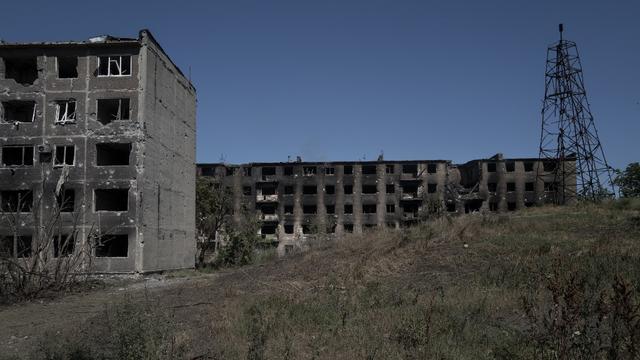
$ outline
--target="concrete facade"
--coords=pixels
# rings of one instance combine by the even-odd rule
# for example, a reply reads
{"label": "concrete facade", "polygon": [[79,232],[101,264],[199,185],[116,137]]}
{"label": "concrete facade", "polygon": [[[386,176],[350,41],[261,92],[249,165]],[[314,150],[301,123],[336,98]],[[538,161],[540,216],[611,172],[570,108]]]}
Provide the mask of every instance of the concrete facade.
{"label": "concrete facade", "polygon": [[[80,245],[97,234],[106,244],[95,250],[91,271],[99,272],[145,272],[193,267],[195,256],[195,136],[196,90],[147,30],[142,30],[137,38],[98,37],[79,42],[34,43],[22,44],[0,43],[0,159],[0,200],[5,205],[17,191],[32,191],[35,201],[33,213],[53,207],[56,200],[53,193],[60,179],[64,179],[73,207],[71,212],[63,214],[63,226],[71,227],[72,219],[78,219],[76,243]],[[27,235],[37,225],[28,213],[20,231]],[[0,234],[9,230],[0,226]]]}
{"label": "concrete facade", "polygon": [[243,206],[256,209],[262,222],[261,234],[266,244],[277,246],[283,253],[307,235],[321,229],[330,234],[358,233],[373,227],[387,227],[396,228],[418,222],[428,208],[454,213],[467,213],[475,211],[511,211],[550,202],[553,188],[557,181],[555,174],[536,158],[504,159],[500,153],[491,158],[470,161],[458,166],[446,160],[327,162],[254,163],[238,165],[216,163],[197,165],[197,175],[209,177],[233,190],[235,210]]}

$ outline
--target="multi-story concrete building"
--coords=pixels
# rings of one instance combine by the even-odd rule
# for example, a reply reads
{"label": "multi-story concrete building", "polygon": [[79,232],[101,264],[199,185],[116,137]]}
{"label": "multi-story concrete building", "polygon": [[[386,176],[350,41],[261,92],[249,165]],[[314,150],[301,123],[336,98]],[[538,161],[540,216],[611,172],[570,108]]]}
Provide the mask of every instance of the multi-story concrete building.
{"label": "multi-story concrete building", "polygon": [[280,247],[283,251],[305,235],[319,230],[337,234],[360,232],[367,228],[384,226],[395,228],[415,222],[430,211],[445,211],[453,213],[466,213],[476,211],[511,211],[548,202],[558,181],[552,169],[535,158],[504,159],[500,153],[491,158],[471,161],[461,165],[455,165],[446,160],[327,162],[252,163],[243,165],[215,164],[197,164],[197,176],[211,177],[233,191],[235,210],[245,206],[257,210],[262,221],[261,233],[264,240]]}
{"label": "multi-story concrete building", "polygon": [[[19,211],[25,214],[18,230],[24,243],[21,256],[29,256],[28,246],[34,228],[43,224],[42,214],[63,201],[61,229],[74,232],[76,248],[94,238],[98,239],[91,270],[98,272],[140,272],[193,267],[195,251],[195,129],[196,95],[194,87],[146,29],[136,38],[118,38],[102,36],[79,42],[0,43],[0,158],[0,205],[5,213]],[[0,240],[12,231],[4,222],[0,227]],[[10,241],[1,245],[11,248]],[[17,210],[18,199],[22,203]]]}

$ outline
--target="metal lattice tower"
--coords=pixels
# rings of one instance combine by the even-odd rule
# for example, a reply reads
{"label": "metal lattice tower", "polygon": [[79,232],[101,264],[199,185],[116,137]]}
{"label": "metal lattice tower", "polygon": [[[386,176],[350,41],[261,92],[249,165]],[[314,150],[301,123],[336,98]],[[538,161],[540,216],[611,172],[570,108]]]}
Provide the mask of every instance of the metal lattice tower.
{"label": "metal lattice tower", "polygon": [[572,199],[583,199],[596,201],[613,193],[612,170],[607,163],[586,95],[582,69],[576,43],[562,38],[563,25],[559,24],[560,40],[548,48],[545,75],[545,94],[542,111],[542,125],[539,154],[540,159],[545,165],[545,172],[554,172],[554,186],[546,190],[553,194],[555,203],[565,203]]}

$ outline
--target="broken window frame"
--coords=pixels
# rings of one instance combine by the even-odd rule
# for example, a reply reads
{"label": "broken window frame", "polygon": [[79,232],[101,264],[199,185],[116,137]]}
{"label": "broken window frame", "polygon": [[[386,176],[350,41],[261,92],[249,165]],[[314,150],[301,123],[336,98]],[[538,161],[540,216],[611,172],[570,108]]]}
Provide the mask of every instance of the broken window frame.
{"label": "broken window frame", "polygon": [[[34,165],[34,147],[27,145],[6,145],[2,147],[2,167],[25,167]],[[20,164],[9,164],[5,163],[5,151],[9,148],[21,148],[21,160]],[[30,160],[27,156],[28,151],[25,150],[30,148],[31,156]],[[28,159],[30,161],[24,161]]]}
{"label": "broken window frame", "polygon": [[389,213],[395,213],[395,204],[387,204],[386,207],[386,212]]}
{"label": "broken window frame", "polygon": [[335,168],[333,167],[325,167],[325,175],[326,175],[330,176],[335,175]]}
{"label": "broken window frame", "polygon": [[[123,98],[104,98],[96,100],[96,120],[102,124],[107,125],[114,121],[131,121],[131,99],[126,97]],[[117,101],[117,110],[115,114],[109,114],[110,119],[101,119],[100,117],[101,113],[100,108],[102,106],[109,106],[106,102],[114,102]]]}
{"label": "broken window frame", "polygon": [[[132,55],[109,55],[107,56],[98,56],[98,62],[97,77],[128,77],[132,76]],[[128,58],[129,64],[128,68],[130,72],[127,74],[122,74],[123,70],[123,58]],[[101,74],[102,62],[105,58],[107,61],[107,66],[106,64],[107,74]],[[111,69],[112,69],[111,65],[114,64],[118,70],[119,74],[112,74]]]}
{"label": "broken window frame", "polygon": [[[103,234],[96,239],[96,243],[94,247],[94,256],[97,258],[129,258],[129,245],[130,240],[128,234]],[[103,247],[110,241],[122,240],[126,235],[126,255],[122,256],[108,256]]]}
{"label": "broken window frame", "polygon": [[75,189],[62,189],[59,194],[55,196],[56,203],[59,211],[63,213],[70,212],[74,212],[75,202]]}
{"label": "broken window frame", "polygon": [[[77,101],[74,99],[70,99],[66,100],[57,100],[55,103],[56,107],[56,111],[55,124],[75,123],[77,119],[76,115],[77,111]],[[73,103],[73,112],[69,113],[69,105]],[[63,104],[64,106],[64,112],[61,111]]]}
{"label": "broken window frame", "polygon": [[[57,145],[55,148],[54,164],[53,165],[54,167],[75,166],[75,145]],[[61,148],[63,152],[62,160],[64,161],[61,164],[59,161],[59,157],[58,155]],[[71,149],[71,161],[70,165],[67,161],[68,160],[68,153],[70,147]]]}
{"label": "broken window frame", "polygon": [[[11,124],[20,123],[35,123],[37,105],[36,101],[32,100],[8,100],[2,102],[2,116],[1,121],[4,123],[13,123]],[[32,112],[30,121],[21,121],[13,119],[7,119],[7,109],[6,111],[7,106],[4,104],[10,104],[13,103],[28,103],[32,104]]]}
{"label": "broken window frame", "polygon": [[[0,212],[11,213],[32,213],[34,204],[33,201],[33,190],[0,190]],[[8,197],[17,195],[17,201],[11,201],[15,199],[13,199]]]}
{"label": "broken window frame", "polygon": [[395,165],[386,165],[385,168],[385,173],[388,174],[394,174],[395,169],[394,166]]}

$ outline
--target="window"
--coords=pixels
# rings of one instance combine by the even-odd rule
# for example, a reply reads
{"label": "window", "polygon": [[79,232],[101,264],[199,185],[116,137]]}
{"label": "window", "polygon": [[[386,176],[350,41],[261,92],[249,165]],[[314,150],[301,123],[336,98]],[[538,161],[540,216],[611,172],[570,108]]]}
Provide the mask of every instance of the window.
{"label": "window", "polygon": [[31,212],[33,205],[33,192],[30,190],[8,190],[4,191],[0,191],[0,209],[4,212]]}
{"label": "window", "polygon": [[549,192],[556,192],[558,189],[558,183],[556,182],[544,182],[544,191]]}
{"label": "window", "polygon": [[431,163],[427,165],[427,171],[429,174],[433,174],[437,172],[437,164],[436,164]]}
{"label": "window", "polygon": [[15,236],[9,235],[7,236],[0,236],[0,257],[14,257],[23,258],[31,256],[32,242],[32,236]]}
{"label": "window", "polygon": [[498,203],[496,202],[490,202],[489,205],[489,210],[494,212],[497,211],[498,211]]}
{"label": "window", "polygon": [[128,257],[128,235],[123,234],[121,235],[104,235],[97,239],[97,243],[95,249],[95,253],[96,257]]}
{"label": "window", "polygon": [[533,207],[535,204],[532,202],[527,201],[527,202],[524,203],[524,206],[528,208],[531,207]]}
{"label": "window", "polygon": [[294,194],[294,187],[289,185],[285,186],[284,187],[284,193],[285,195],[289,195]]}
{"label": "window", "polygon": [[386,165],[385,169],[385,173],[388,174],[393,174],[394,172],[394,165]]}
{"label": "window", "polygon": [[56,196],[56,201],[60,212],[74,212],[75,196],[75,191],[72,189],[64,189],[60,194]]}
{"label": "window", "polygon": [[128,193],[129,189],[94,189],[95,197],[95,201],[94,205],[95,211],[128,211]]}
{"label": "window", "polygon": [[129,165],[130,161],[130,155],[132,148],[131,143],[98,143],[96,146],[96,166],[120,166]]}
{"label": "window", "polygon": [[496,192],[497,190],[497,183],[491,182],[493,183],[488,183],[488,191],[491,192]]}
{"label": "window", "polygon": [[294,232],[294,225],[290,224],[285,224],[284,226],[284,230],[285,234],[293,234]]}
{"label": "window", "polygon": [[34,151],[33,146],[4,146],[2,149],[2,160],[3,166],[32,166],[34,161],[33,159]]}
{"label": "window", "polygon": [[496,164],[496,163],[491,162],[493,163],[487,163],[487,171],[490,172],[496,172],[497,165]]}
{"label": "window", "polygon": [[293,205],[285,205],[284,208],[284,214],[289,215],[293,214],[294,210],[294,209]]}
{"label": "window", "polygon": [[507,190],[508,192],[512,192],[516,191],[516,184],[513,182],[508,182],[507,185]]}
{"label": "window", "polygon": [[363,213],[367,214],[376,213],[377,206],[375,205],[377,204],[363,204],[362,207]]}
{"label": "window", "polygon": [[514,172],[515,170],[515,163],[511,161],[505,163],[506,171],[509,172]]}
{"label": "window", "polygon": [[349,165],[345,165],[343,169],[344,171],[343,173],[346,175],[352,175],[353,173],[353,166]]}
{"label": "window", "polygon": [[556,163],[551,161],[545,161],[543,164],[543,170],[546,172],[551,172],[555,171],[556,167]]}
{"label": "window", "polygon": [[376,166],[374,165],[364,165],[366,166],[362,166],[362,174],[365,175],[375,175],[376,173]]}
{"label": "window", "polygon": [[102,56],[98,58],[98,76],[131,76],[131,56]]}
{"label": "window", "polygon": [[534,191],[534,183],[532,182],[526,182],[525,185],[525,191]]}
{"label": "window", "polygon": [[302,227],[302,233],[305,234],[310,234],[312,233],[311,228],[309,225],[303,224]]}
{"label": "window", "polygon": [[329,214],[334,214],[335,212],[335,205],[326,205],[326,213]]}
{"label": "window", "polygon": [[262,176],[271,176],[276,175],[276,168],[274,167],[263,167],[261,170]]}
{"label": "window", "polygon": [[352,214],[353,212],[353,205],[351,204],[345,204],[344,207],[344,214]]}
{"label": "window", "polygon": [[317,186],[315,185],[307,185],[303,186],[303,194],[308,195],[316,194],[317,192]]}
{"label": "window", "polygon": [[430,193],[436,193],[437,189],[437,184],[433,183],[429,183],[427,186],[427,192]]}
{"label": "window", "polygon": [[3,57],[5,68],[5,78],[14,80],[18,83],[25,85],[32,85],[38,77],[37,57]]}
{"label": "window", "polygon": [[57,62],[58,78],[78,78],[77,64],[78,66],[78,57],[57,57]]}
{"label": "window", "polygon": [[104,125],[111,123],[112,121],[123,120],[130,120],[130,100],[127,98],[119,98],[115,99],[97,99],[97,121]]}
{"label": "window", "polygon": [[395,193],[395,185],[393,184],[387,184],[386,187],[386,193],[389,194]]}
{"label": "window", "polygon": [[532,162],[524,162],[524,171],[527,172],[531,172],[533,171],[534,163]]}
{"label": "window", "polygon": [[416,176],[418,172],[416,164],[407,164],[402,166],[402,173],[405,174],[411,174],[415,176]]}
{"label": "window", "polygon": [[250,167],[243,167],[243,176],[249,177],[252,176],[252,168]]}
{"label": "window", "polygon": [[250,186],[243,186],[242,191],[243,195],[248,196],[252,195],[252,187]]}
{"label": "window", "polygon": [[507,206],[508,211],[515,211],[517,206],[515,202],[509,202],[508,201]]}
{"label": "window", "polygon": [[225,172],[226,170],[226,176],[233,176],[234,174],[234,168],[230,167],[226,167],[225,170],[226,168]]}
{"label": "window", "polygon": [[389,213],[395,213],[395,205],[393,204],[387,204],[386,207],[386,212]]}
{"label": "window", "polygon": [[73,253],[75,246],[75,234],[58,234],[53,236],[53,239],[54,257],[64,257],[69,256]]}
{"label": "window", "polygon": [[335,186],[333,185],[326,185],[325,188],[325,193],[328,194],[335,194]]}
{"label": "window", "polygon": [[283,170],[284,175],[289,176],[293,175],[293,167],[291,166],[285,166]]}
{"label": "window", "polygon": [[353,233],[354,227],[352,223],[347,223],[343,225],[344,231],[347,233]]}
{"label": "window", "polygon": [[2,102],[2,121],[12,123],[21,122],[33,122],[35,117],[35,101],[8,101],[6,102]]}
{"label": "window", "polygon": [[325,174],[328,175],[335,175],[335,168],[333,167],[325,167]]}
{"label": "window", "polygon": [[314,166],[306,166],[304,167],[303,168],[303,172],[305,176],[309,176],[314,175],[317,173],[317,168]]}
{"label": "window", "polygon": [[274,186],[270,184],[266,185],[261,186],[260,190],[260,194],[265,195],[276,195],[277,191],[277,188]]}
{"label": "window", "polygon": [[303,208],[303,214],[316,214],[317,212],[317,206],[315,205],[304,205]]}
{"label": "window", "polygon": [[57,167],[68,165],[73,166],[74,164],[75,147],[72,145],[67,145],[63,146],[55,146],[55,157],[54,166]]}
{"label": "window", "polygon": [[353,185],[344,185],[343,190],[344,188],[344,194],[353,194]]}
{"label": "window", "polygon": [[72,99],[68,100],[56,101],[56,118],[55,123],[61,124],[70,123],[74,123],[76,120],[76,101]]}
{"label": "window", "polygon": [[377,192],[377,186],[375,185],[362,185],[362,193],[365,194],[376,194]]}

